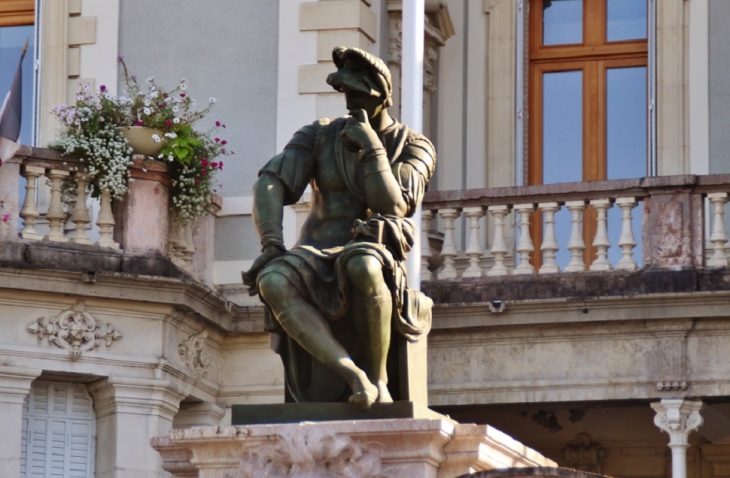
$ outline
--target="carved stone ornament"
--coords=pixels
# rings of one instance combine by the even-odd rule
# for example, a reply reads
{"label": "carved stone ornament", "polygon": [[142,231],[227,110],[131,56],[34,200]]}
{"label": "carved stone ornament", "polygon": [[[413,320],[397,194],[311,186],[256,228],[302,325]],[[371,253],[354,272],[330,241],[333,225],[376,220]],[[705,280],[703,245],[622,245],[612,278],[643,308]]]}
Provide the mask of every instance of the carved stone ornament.
{"label": "carved stone ornament", "polygon": [[659,402],[650,404],[656,413],[654,420],[655,425],[669,434],[670,438],[669,446],[679,446],[684,447],[688,446],[688,435],[693,431],[702,425],[703,420],[699,412],[702,405],[702,401],[692,401],[681,399],[664,399]]}
{"label": "carved stone ornament", "polygon": [[85,311],[83,300],[78,300],[73,308],[64,311],[46,321],[45,317],[40,317],[26,328],[31,334],[37,334],[39,342],[46,336],[49,343],[69,351],[72,361],[77,361],[83,352],[98,348],[104,340],[108,348],[113,341],[121,339],[123,335],[108,323],[103,328],[101,322]]}
{"label": "carved stone ornament", "polygon": [[584,471],[602,473],[602,463],[605,453],[603,449],[596,444],[593,444],[590,435],[584,433],[577,435],[575,444],[567,445],[564,451],[564,455],[568,466],[577,470]]}
{"label": "carved stone ornament", "polygon": [[193,373],[197,377],[205,377],[210,367],[212,360],[206,349],[206,345],[207,331],[203,331],[193,334],[184,341],[178,345],[178,352],[186,365]]}
{"label": "carved stone ornament", "polygon": [[281,437],[279,441],[262,446],[247,455],[240,463],[238,476],[244,476],[257,478],[320,477],[351,477],[376,478],[384,477],[380,457],[373,451],[345,436],[296,429],[290,434]]}

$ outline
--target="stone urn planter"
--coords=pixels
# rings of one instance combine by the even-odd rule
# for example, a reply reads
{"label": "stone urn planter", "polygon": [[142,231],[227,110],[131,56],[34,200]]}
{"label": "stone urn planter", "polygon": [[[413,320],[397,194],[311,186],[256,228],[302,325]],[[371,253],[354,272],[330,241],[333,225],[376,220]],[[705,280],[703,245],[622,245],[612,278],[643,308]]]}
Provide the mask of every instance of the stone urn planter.
{"label": "stone urn planter", "polygon": [[[138,154],[148,156],[157,156],[165,145],[164,135],[161,130],[140,126],[130,126],[128,127],[119,127],[122,133],[128,141],[133,150],[133,154]],[[158,135],[161,139],[158,143],[153,139],[153,135]]]}

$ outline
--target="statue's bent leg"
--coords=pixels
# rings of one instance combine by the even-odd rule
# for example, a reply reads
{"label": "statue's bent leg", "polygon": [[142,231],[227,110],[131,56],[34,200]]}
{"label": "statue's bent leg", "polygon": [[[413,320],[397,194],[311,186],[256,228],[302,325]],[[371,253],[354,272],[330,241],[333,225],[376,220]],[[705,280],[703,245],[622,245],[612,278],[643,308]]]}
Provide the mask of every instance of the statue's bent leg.
{"label": "statue's bent leg", "polygon": [[349,399],[361,408],[369,408],[377,396],[377,388],[369,381],[365,372],[358,368],[346,351],[333,335],[326,321],[316,309],[301,297],[298,291],[284,275],[276,272],[262,273],[258,281],[259,292],[283,329],[290,336],[318,361],[339,373],[347,382],[353,391],[353,396]]}
{"label": "statue's bent leg", "polygon": [[393,402],[388,390],[387,359],[391,338],[391,325],[393,305],[391,293],[384,279],[381,262],[373,256],[363,254],[353,256],[348,260],[346,267],[348,278],[351,285],[351,302],[350,311],[361,341],[362,347],[366,354],[368,365],[368,376],[371,382],[377,386],[379,391],[378,402]]}

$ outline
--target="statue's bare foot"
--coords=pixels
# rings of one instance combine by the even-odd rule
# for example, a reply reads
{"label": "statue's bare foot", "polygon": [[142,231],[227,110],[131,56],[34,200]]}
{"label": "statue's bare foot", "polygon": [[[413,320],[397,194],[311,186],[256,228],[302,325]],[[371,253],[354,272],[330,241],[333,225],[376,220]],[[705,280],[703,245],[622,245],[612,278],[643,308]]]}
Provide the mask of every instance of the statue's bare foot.
{"label": "statue's bare foot", "polygon": [[378,388],[370,382],[363,373],[363,377],[358,377],[351,386],[354,393],[349,398],[349,402],[353,404],[361,410],[365,410],[371,408],[372,404],[378,399]]}
{"label": "statue's bare foot", "polygon": [[377,382],[378,394],[377,403],[389,403],[394,402],[387,387],[387,383],[383,382]]}

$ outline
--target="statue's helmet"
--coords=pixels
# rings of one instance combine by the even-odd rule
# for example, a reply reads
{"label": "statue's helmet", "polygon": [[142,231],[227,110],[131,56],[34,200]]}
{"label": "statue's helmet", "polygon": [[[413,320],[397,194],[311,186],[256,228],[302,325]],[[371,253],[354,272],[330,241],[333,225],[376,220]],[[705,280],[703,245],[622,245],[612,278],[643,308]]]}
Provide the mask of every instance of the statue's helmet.
{"label": "statue's helmet", "polygon": [[[392,105],[392,94],[393,90],[390,70],[382,60],[374,55],[359,48],[339,46],[332,51],[333,60],[338,71],[328,75],[326,82],[338,91],[355,90],[376,97],[382,98],[384,106],[388,107]],[[366,74],[363,74],[363,67],[365,67]]]}

